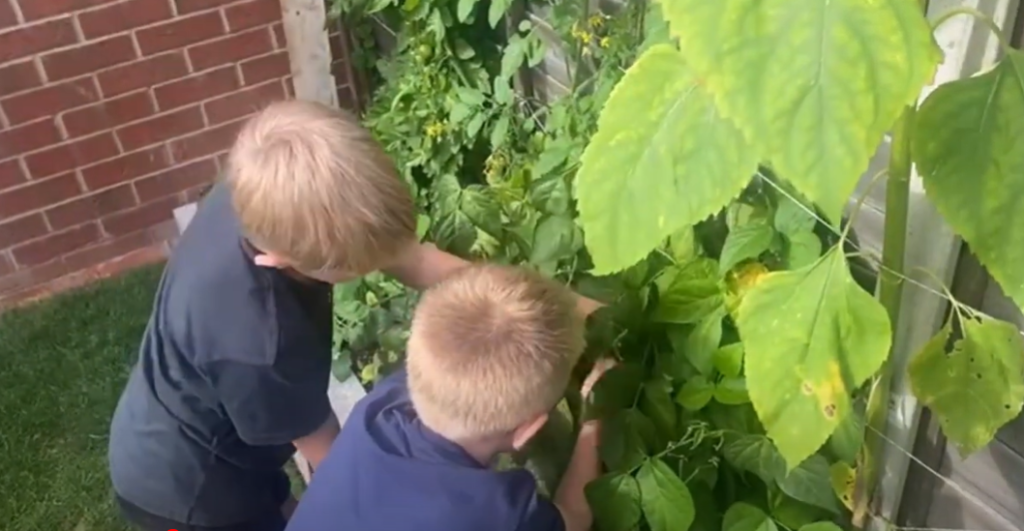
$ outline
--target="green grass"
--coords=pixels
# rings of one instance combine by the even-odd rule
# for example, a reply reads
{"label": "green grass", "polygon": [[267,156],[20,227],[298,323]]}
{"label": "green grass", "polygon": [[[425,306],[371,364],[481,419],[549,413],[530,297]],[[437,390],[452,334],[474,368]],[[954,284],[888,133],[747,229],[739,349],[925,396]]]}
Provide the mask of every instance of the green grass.
{"label": "green grass", "polygon": [[109,419],[124,384],[148,318],[161,267],[147,267],[35,305],[0,315],[0,494],[0,528],[24,531],[121,531],[129,528],[119,520],[113,504],[105,460]]}

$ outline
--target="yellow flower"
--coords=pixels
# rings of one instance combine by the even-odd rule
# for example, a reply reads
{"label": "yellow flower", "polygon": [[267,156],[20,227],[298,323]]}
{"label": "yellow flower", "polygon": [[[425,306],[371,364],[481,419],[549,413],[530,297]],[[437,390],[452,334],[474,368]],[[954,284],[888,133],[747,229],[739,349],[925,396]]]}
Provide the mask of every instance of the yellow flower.
{"label": "yellow flower", "polygon": [[425,134],[430,138],[436,138],[442,135],[445,131],[445,127],[443,123],[439,122],[432,122],[426,126],[425,130]]}
{"label": "yellow flower", "polygon": [[611,43],[611,39],[606,36],[601,38],[599,42],[599,46],[602,48],[608,48]]}
{"label": "yellow flower", "polygon": [[590,16],[588,20],[588,24],[593,28],[598,28],[602,27],[605,21],[603,16],[600,14],[595,14]]}

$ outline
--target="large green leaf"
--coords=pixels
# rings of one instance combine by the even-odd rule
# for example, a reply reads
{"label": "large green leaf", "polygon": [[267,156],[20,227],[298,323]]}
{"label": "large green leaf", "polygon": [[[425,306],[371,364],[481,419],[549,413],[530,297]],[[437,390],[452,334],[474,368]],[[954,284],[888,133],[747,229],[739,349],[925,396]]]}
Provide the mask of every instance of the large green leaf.
{"label": "large green leaf", "polygon": [[914,102],[924,84],[929,80],[941,56],[918,0],[715,0],[661,0],[665,16],[688,64],[703,81],[724,115],[734,120],[778,173],[824,210],[834,224],[886,130],[892,125],[904,106]]}
{"label": "large green leaf", "polygon": [[718,266],[714,260],[699,257],[682,265],[666,268],[656,281],[659,292],[658,303],[652,316],[655,321],[684,324],[697,323],[714,312],[722,305],[724,300],[717,273]]}
{"label": "large green leaf", "polygon": [[653,46],[633,64],[616,86],[601,113],[597,131],[583,154],[577,178],[578,208],[587,246],[592,256],[597,275],[619,271],[639,261],[677,229],[697,223],[719,210],[740,193],[756,169],[758,158],[733,123],[719,117],[711,98],[705,93],[676,50],[669,44]]}
{"label": "large green leaf", "polygon": [[762,435],[749,434],[728,439],[722,450],[725,458],[730,464],[738,469],[754,473],[767,484],[772,484],[778,480],[785,478],[787,470],[785,461],[768,438]]}
{"label": "large green leaf", "polygon": [[830,483],[830,470],[828,461],[820,455],[814,455],[802,463],[779,481],[779,487],[787,495],[799,501],[837,513],[839,512],[839,504]]}
{"label": "large green leaf", "polygon": [[990,443],[999,428],[1019,415],[1024,401],[1024,343],[1016,327],[1008,323],[987,318],[982,321],[967,319],[962,320],[964,337],[956,342],[951,353],[947,355],[944,348],[951,332],[948,325],[923,348],[911,362],[909,369],[912,389],[922,404],[931,409],[938,417],[944,434],[957,445],[964,457]]}
{"label": "large green leaf", "polygon": [[722,531],[777,531],[777,527],[771,517],[759,508],[743,502],[739,502],[734,504],[726,511],[722,526]]}
{"label": "large green leaf", "polygon": [[601,531],[632,531],[641,519],[640,488],[636,479],[628,474],[608,474],[587,485],[585,491],[586,496],[593,513],[596,528]]}
{"label": "large green leaf", "polygon": [[645,462],[637,474],[637,481],[639,482],[643,512],[651,531],[687,531],[693,523],[695,516],[695,510],[692,497],[685,483],[660,459],[652,459]]}
{"label": "large green leaf", "polygon": [[630,470],[644,462],[656,437],[656,429],[652,421],[636,409],[621,410],[615,415],[605,420],[603,428],[604,435],[601,439],[600,454],[608,470],[614,472]]}
{"label": "large green leaf", "polygon": [[1003,289],[1019,306],[1024,307],[1024,206],[1024,120],[1019,119],[1024,113],[1024,51],[1008,51],[1006,57],[992,70],[982,75],[946,84],[935,90],[923,104],[918,114],[913,141],[913,157],[922,176],[927,195],[942,215],[963,238]]}
{"label": "large green leaf", "polygon": [[776,231],[771,224],[764,222],[753,222],[731,229],[725,240],[720,259],[719,271],[722,276],[744,260],[756,258],[770,247]]}
{"label": "large green leaf", "polygon": [[791,470],[821,447],[851,409],[850,393],[865,382],[881,366],[888,354],[891,338],[891,328],[884,309],[871,295],[860,288],[850,274],[844,253],[837,246],[810,267],[795,271],[771,273],[763,277],[744,297],[738,309],[737,322],[745,349],[745,372],[749,394],[762,423]]}

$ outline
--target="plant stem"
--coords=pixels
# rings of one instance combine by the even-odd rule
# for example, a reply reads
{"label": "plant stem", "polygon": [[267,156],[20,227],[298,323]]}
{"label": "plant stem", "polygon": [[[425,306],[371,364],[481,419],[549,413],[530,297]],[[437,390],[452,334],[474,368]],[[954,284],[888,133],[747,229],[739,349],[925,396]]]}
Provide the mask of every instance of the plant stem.
{"label": "plant stem", "polygon": [[[909,208],[910,183],[912,166],[910,151],[911,131],[916,113],[916,104],[905,108],[893,131],[886,189],[886,194],[882,265],[880,273],[879,299],[887,313],[894,335],[898,325],[902,299],[903,275]],[[879,377],[869,396],[864,446],[859,464],[854,495],[853,525],[857,529],[864,529],[868,509],[878,483],[881,457],[884,449],[884,439],[879,435],[885,433],[888,416],[893,367],[887,360],[879,371]]]}
{"label": "plant stem", "polygon": [[933,31],[949,20],[959,15],[968,15],[985,24],[998,39],[1003,50],[1006,51],[1013,49],[1002,30],[989,15],[973,7],[958,7],[945,12],[932,23],[932,27]]}

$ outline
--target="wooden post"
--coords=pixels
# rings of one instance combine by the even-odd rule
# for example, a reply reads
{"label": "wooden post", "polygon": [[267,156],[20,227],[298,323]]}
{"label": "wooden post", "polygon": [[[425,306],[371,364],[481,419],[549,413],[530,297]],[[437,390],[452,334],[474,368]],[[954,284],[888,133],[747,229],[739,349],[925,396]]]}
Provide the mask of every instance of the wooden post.
{"label": "wooden post", "polygon": [[326,4],[324,0],[281,0],[283,28],[285,33],[296,98],[302,100],[319,102],[334,107],[338,105],[335,80],[331,72],[332,57],[328,38]]}

